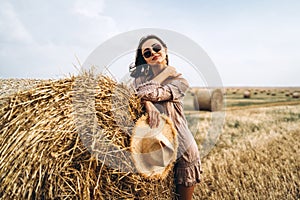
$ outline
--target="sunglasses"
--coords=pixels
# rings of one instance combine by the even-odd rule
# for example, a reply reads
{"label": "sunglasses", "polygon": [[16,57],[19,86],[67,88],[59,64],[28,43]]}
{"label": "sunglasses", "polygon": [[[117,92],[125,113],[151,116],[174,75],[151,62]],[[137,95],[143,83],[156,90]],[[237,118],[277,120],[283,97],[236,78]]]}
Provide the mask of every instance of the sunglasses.
{"label": "sunglasses", "polygon": [[[150,48],[146,48],[144,52],[143,53],[144,58],[150,58],[152,56],[152,52]],[[152,46],[152,50],[157,53],[160,51],[161,51],[162,48],[160,44],[153,44]]]}

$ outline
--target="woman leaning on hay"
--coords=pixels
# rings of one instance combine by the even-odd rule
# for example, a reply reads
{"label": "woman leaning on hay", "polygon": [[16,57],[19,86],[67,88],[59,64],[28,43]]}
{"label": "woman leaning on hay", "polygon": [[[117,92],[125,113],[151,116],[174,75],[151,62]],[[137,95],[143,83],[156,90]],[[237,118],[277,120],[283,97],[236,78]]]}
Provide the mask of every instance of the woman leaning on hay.
{"label": "woman leaning on hay", "polygon": [[200,182],[201,165],[200,161],[200,157],[197,145],[193,136],[188,128],[187,122],[184,115],[183,108],[183,100],[184,94],[188,88],[188,82],[183,78],[181,74],[177,73],[174,67],[168,66],[167,46],[160,38],[154,35],[149,35],[140,39],[136,54],[134,66],[131,66],[131,76],[134,77],[134,85],[137,91],[137,95],[141,97],[149,117],[149,126],[152,128],[156,128],[159,123],[159,117],[160,113],[166,114],[172,121],[178,133],[178,140],[179,144],[177,152],[177,159],[174,168],[174,176],[176,187],[176,192],[179,196],[180,199],[192,199],[192,195],[196,184]]}

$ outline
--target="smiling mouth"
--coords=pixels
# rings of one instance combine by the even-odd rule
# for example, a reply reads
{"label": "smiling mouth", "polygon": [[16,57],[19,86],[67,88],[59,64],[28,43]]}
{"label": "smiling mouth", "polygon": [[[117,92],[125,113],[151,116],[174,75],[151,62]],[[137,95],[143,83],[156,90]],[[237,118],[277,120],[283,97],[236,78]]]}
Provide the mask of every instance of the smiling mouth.
{"label": "smiling mouth", "polygon": [[159,57],[160,56],[155,56],[151,59],[153,60],[157,60]]}

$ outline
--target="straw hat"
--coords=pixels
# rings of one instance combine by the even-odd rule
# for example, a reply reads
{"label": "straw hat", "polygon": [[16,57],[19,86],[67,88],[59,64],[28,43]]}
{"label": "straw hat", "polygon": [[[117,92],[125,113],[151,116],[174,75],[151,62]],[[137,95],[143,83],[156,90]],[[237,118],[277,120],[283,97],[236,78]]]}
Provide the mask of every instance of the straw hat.
{"label": "straw hat", "polygon": [[154,179],[159,178],[163,178],[167,175],[173,164],[176,159],[177,147],[178,147],[177,136],[177,132],[171,120],[165,115],[160,115],[160,123],[158,127],[151,129],[147,121],[147,116],[143,116],[136,122],[131,139],[130,146],[134,163],[138,172],[144,176],[148,178]]}

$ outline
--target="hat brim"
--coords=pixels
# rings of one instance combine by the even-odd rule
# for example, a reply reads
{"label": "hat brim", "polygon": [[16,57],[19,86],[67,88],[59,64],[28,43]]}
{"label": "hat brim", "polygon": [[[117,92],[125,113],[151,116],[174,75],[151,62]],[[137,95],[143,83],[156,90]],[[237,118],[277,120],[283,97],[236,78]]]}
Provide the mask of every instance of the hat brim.
{"label": "hat brim", "polygon": [[156,128],[151,128],[147,122],[147,116],[143,115],[145,116],[140,117],[136,123],[131,137],[130,148],[134,164],[138,172],[147,178],[156,179],[161,178],[165,178],[172,167],[176,159],[177,153],[178,143],[177,136],[177,132],[170,118],[165,115],[160,115],[160,125]]}

